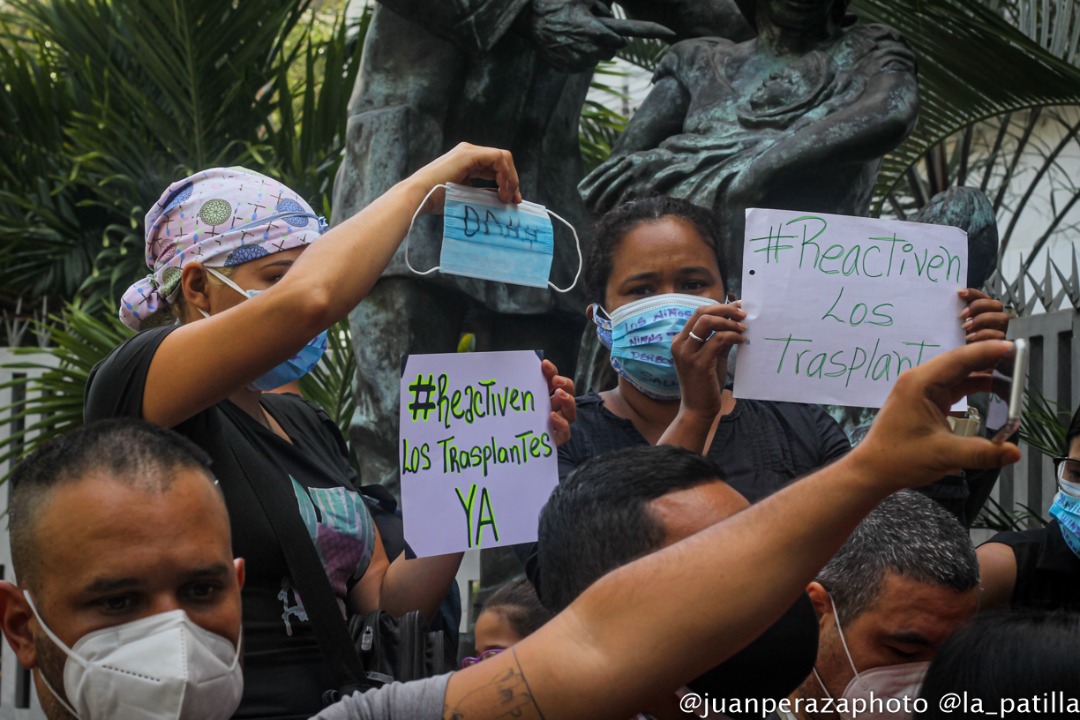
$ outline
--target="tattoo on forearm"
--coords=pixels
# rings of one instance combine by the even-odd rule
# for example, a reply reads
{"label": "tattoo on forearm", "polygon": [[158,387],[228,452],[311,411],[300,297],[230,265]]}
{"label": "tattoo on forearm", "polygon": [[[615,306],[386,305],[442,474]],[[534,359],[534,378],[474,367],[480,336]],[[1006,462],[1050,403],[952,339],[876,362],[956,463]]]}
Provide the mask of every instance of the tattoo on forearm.
{"label": "tattoo on forearm", "polygon": [[514,649],[509,647],[508,651],[514,662],[514,666],[494,677],[488,684],[475,688],[467,693],[452,707],[444,705],[443,718],[450,720],[467,720],[481,718],[488,720],[504,720],[526,718],[545,719],[536,703]]}

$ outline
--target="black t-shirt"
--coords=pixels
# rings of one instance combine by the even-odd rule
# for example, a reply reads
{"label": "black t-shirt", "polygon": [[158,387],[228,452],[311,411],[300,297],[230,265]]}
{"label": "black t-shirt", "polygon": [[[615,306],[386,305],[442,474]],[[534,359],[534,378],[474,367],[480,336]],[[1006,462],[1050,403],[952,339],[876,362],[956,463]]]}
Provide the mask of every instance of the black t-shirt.
{"label": "black t-shirt", "polygon": [[[343,438],[328,416],[295,395],[264,394],[261,403],[294,442],[288,443],[226,399],[172,428],[204,449],[212,459],[212,469],[222,488],[230,516],[235,556],[244,558],[246,576],[243,591],[243,652],[245,687],[243,700],[235,718],[308,718],[322,709],[321,693],[334,686],[302,605],[291,583],[283,552],[251,484],[276,481],[289,487],[336,594],[341,600],[367,569],[375,543],[374,526],[362,496],[355,491],[356,477],[349,463]],[[147,373],[154,354],[172,327],[144,331],[117,348],[93,370],[87,385],[85,421],[111,417],[140,417]]]}
{"label": "black t-shirt", "polygon": [[[851,447],[850,440],[836,421],[817,405],[739,399],[731,413],[722,417],[706,456],[720,467],[723,479],[753,504],[797,479],[843,456]],[[592,393],[576,398],[577,416],[571,427],[571,439],[558,450],[559,475],[562,480],[580,464],[590,458],[625,448],[649,444],[630,420],[617,416],[604,407],[600,394]],[[528,578],[539,591],[542,583],[538,565],[538,547],[536,542],[515,546],[514,552],[523,565]]]}
{"label": "black t-shirt", "polygon": [[[753,503],[773,493],[796,479],[840,457],[850,450],[850,441],[837,422],[817,405],[739,399],[731,413],[722,417],[706,456],[721,468],[724,480]],[[605,408],[599,393],[577,397],[577,420],[571,425],[571,440],[559,449],[559,475],[564,477],[579,464],[592,457],[628,447],[648,444],[629,419],[618,417]]]}
{"label": "black t-shirt", "polygon": [[995,535],[987,542],[1000,543],[1011,547],[1016,559],[1016,581],[1011,600],[1011,608],[1060,609],[1076,612],[1080,610],[1080,559],[1066,544],[1057,520],[1053,520],[1045,527],[1022,531],[1002,532]]}

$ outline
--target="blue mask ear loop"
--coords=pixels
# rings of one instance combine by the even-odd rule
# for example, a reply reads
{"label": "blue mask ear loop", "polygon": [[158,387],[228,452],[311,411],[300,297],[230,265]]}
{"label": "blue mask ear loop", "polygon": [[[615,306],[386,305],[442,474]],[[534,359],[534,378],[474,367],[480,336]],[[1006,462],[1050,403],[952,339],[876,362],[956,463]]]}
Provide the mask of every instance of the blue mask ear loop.
{"label": "blue mask ear loop", "polygon": [[564,289],[556,286],[549,281],[548,284],[552,289],[559,293],[566,293],[571,291],[576,285],[581,273],[583,266],[583,258],[579,238],[573,225],[554,212],[545,208],[547,213],[567,226],[574,235],[576,248],[579,261],[579,266],[571,285]]}
{"label": "blue mask ear loop", "polygon": [[417,271],[411,264],[409,257],[409,243],[413,226],[422,209],[424,208],[429,198],[440,188],[448,188],[446,184],[437,184],[427,194],[414,213],[411,220],[404,243],[404,259],[407,267],[414,273],[421,276],[428,275],[440,269],[439,264],[426,271]]}

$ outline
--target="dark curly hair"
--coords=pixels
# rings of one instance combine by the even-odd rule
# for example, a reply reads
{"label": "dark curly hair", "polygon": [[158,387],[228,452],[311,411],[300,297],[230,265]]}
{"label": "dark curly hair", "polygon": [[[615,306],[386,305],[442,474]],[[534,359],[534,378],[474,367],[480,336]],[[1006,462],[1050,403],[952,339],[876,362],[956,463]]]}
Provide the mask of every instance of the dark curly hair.
{"label": "dark curly hair", "polygon": [[587,295],[590,301],[603,304],[607,285],[612,269],[614,252],[625,235],[642,223],[658,221],[666,217],[675,217],[689,222],[714,252],[721,278],[727,278],[722,262],[718,240],[719,235],[712,212],[704,208],[684,200],[663,196],[652,196],[644,198],[632,200],[614,208],[602,216],[594,228],[593,243],[586,264],[585,280]]}
{"label": "dark curly hair", "polygon": [[484,603],[482,611],[496,611],[508,620],[517,635],[523,639],[538,629],[552,617],[552,613],[542,605],[534,588],[528,579],[520,579],[508,583],[496,590]]}
{"label": "dark curly hair", "polygon": [[1069,447],[1076,438],[1080,437],[1080,407],[1078,407],[1072,418],[1067,430],[1066,437],[1066,441],[1063,454],[1068,456]]}

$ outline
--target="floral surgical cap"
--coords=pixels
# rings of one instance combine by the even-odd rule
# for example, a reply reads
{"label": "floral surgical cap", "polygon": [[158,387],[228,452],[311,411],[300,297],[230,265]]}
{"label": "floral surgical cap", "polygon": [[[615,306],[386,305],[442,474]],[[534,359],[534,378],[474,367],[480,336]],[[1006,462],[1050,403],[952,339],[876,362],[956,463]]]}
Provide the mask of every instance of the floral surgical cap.
{"label": "floral surgical cap", "polygon": [[326,220],[316,215],[306,201],[280,182],[253,171],[233,167],[207,169],[170,185],[146,216],[146,262],[152,273],[127,289],[121,301],[120,318],[128,326],[137,330],[148,320],[155,325],[170,317],[169,309],[179,293],[182,268],[192,260],[210,266],[235,266],[275,253],[309,245],[327,229]]}

